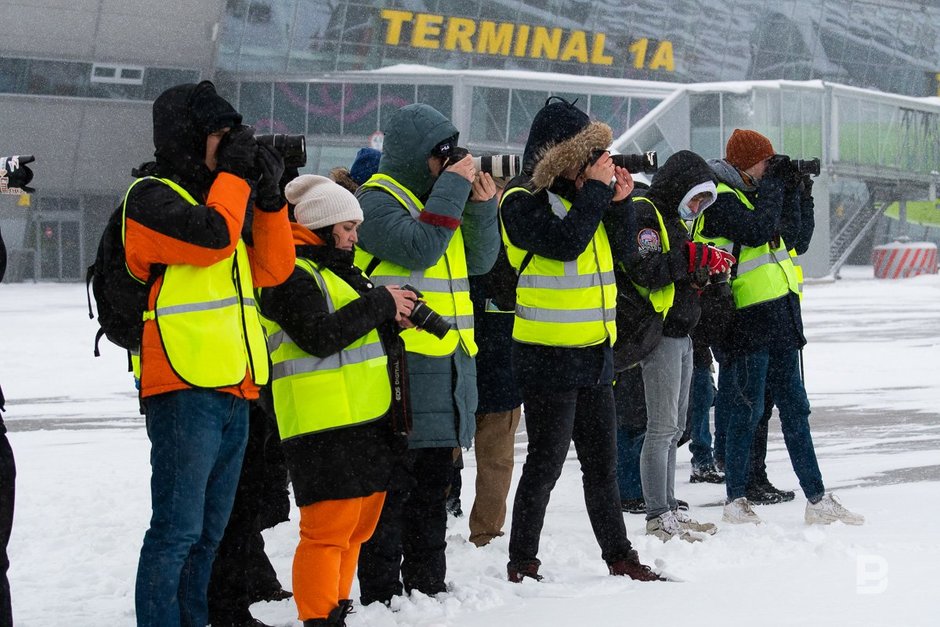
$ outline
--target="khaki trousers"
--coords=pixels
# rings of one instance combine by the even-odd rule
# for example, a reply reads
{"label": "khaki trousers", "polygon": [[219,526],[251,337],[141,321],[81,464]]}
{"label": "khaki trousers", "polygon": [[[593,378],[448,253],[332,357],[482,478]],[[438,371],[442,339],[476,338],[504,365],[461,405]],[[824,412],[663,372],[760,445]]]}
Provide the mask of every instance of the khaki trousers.
{"label": "khaki trousers", "polygon": [[478,547],[488,544],[493,538],[503,535],[502,528],[505,521],[507,509],[506,502],[511,484],[514,456],[514,439],[521,416],[521,406],[508,411],[476,415],[476,427],[474,447],[477,468],[476,473],[476,494],[469,519],[470,541]]}

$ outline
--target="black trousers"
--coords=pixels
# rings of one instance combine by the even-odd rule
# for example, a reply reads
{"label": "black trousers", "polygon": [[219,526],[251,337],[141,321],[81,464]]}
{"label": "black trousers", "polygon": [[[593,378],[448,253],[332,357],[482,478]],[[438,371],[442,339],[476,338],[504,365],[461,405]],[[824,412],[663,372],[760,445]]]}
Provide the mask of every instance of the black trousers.
{"label": "black trousers", "polygon": [[766,470],[766,462],[769,422],[773,412],[774,404],[773,396],[768,386],[765,396],[764,411],[755,429],[750,454],[750,461],[747,486],[751,488],[756,488],[769,482]]}
{"label": "black trousers", "polygon": [[374,602],[388,603],[392,597],[414,590],[430,595],[445,591],[446,561],[446,528],[447,522],[446,501],[454,470],[453,447],[412,449],[404,454],[402,462],[396,465],[390,488],[387,492],[383,510],[372,538],[362,545],[358,565],[358,576],[361,594],[360,601],[364,606]]}
{"label": "black trousers", "polygon": [[551,492],[561,473],[572,439],[581,467],[586,509],[603,559],[608,563],[626,558],[632,547],[627,537],[621,510],[616,473],[616,416],[612,385],[595,386],[561,390],[541,388],[523,390],[528,450],[520,481],[515,494],[509,546],[509,560],[520,564],[536,560],[545,515]]}
{"label": "black trousers", "polygon": [[10,587],[7,575],[9,564],[7,549],[12,529],[14,509],[16,468],[12,449],[7,438],[5,427],[0,417],[0,627],[13,627]]}

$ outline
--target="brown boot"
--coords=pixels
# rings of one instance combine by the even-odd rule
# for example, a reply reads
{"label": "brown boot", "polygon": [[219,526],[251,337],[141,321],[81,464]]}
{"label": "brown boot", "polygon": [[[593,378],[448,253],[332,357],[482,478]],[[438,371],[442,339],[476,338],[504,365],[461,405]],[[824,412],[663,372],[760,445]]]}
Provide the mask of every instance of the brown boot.
{"label": "brown boot", "polygon": [[650,567],[641,563],[636,550],[630,550],[626,559],[618,560],[608,563],[610,575],[615,576],[627,576],[634,580],[641,581],[665,581],[665,579],[653,572]]}
{"label": "brown boot", "polygon": [[544,578],[537,573],[540,566],[540,560],[532,560],[519,563],[509,562],[507,566],[508,581],[515,583],[520,583],[526,578],[530,578],[536,581],[540,581]]}

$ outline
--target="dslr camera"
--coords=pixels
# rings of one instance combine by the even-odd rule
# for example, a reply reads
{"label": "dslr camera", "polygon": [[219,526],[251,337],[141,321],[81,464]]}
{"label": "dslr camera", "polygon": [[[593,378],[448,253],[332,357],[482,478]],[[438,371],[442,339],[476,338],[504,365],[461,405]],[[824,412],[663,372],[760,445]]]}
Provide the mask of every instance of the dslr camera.
{"label": "dslr camera", "polygon": [[[471,157],[476,171],[485,172],[496,178],[511,178],[521,173],[521,156],[513,154],[497,154],[499,155],[479,156]],[[445,168],[456,163],[469,154],[469,150],[463,147],[455,146],[450,153],[444,164]]]}
{"label": "dslr camera", "polygon": [[33,177],[33,171],[26,165],[35,161],[35,156],[18,155],[20,156],[0,156],[0,194],[17,195],[36,192],[34,188],[28,186]]}
{"label": "dslr camera", "polygon": [[[658,157],[656,151],[649,151],[642,154],[612,154],[610,155],[614,165],[625,168],[631,173],[639,173],[650,174],[655,173],[658,169]],[[607,150],[597,150],[593,151],[589,162],[594,163]]]}
{"label": "dslr camera", "polygon": [[273,148],[280,154],[283,159],[285,168],[299,168],[306,165],[307,159],[304,135],[276,134],[255,135],[256,144],[265,144]]}
{"label": "dslr camera", "polygon": [[788,155],[776,154],[771,157],[767,167],[771,167],[784,161],[788,161],[791,174],[797,178],[805,175],[818,176],[820,173],[820,158],[804,159],[791,159]]}
{"label": "dslr camera", "polygon": [[[449,322],[431,308],[424,301],[417,301],[411,313],[408,318],[416,327],[429,332],[439,339],[443,339],[445,336],[453,327]],[[423,293],[411,285],[405,284],[399,289],[410,291],[420,298],[423,297]]]}

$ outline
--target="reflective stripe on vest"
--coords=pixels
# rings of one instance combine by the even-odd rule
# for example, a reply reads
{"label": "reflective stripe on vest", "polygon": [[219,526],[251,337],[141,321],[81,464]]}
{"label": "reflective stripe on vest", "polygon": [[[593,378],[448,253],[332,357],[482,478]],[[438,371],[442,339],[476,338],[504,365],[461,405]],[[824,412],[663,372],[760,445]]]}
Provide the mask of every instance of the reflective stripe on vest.
{"label": "reflective stripe on vest", "polygon": [[[519,342],[549,346],[582,347],[608,342],[612,345],[616,340],[616,282],[613,269],[613,260],[605,228],[601,222],[590,243],[575,261],[562,261],[533,254],[518,280],[516,292],[517,298],[512,338]],[[512,243],[505,229],[501,226],[502,236],[510,263],[518,272],[528,252]],[[555,194],[548,193],[551,210],[557,217],[564,219],[571,206],[570,202]],[[516,187],[505,192],[500,203],[513,193],[531,193],[526,188]]]}
{"label": "reflective stripe on vest", "polygon": [[[732,272],[731,286],[736,308],[741,309],[785,296],[789,290],[799,295],[798,281],[791,257],[781,237],[778,247],[771,249],[769,242],[758,247],[740,246],[736,265],[736,273]],[[712,244],[733,253],[734,243],[725,237],[707,237],[702,234],[705,221],[709,213],[707,209],[694,223],[693,232],[694,241]],[[733,193],[747,209],[753,210],[754,206],[744,193],[723,183],[718,183],[717,193]]]}
{"label": "reflective stripe on vest", "polygon": [[[202,267],[185,264],[174,264],[167,266],[153,309],[144,312],[144,321],[155,320],[169,365],[180,379],[194,387],[215,388],[239,385],[248,371],[254,384],[265,385],[269,378],[268,358],[263,330],[254,299],[248,250],[240,238],[232,255],[208,267]],[[166,184],[192,205],[198,204],[186,190],[170,180],[148,177]]]}
{"label": "reflective stripe on vest", "polygon": [[[407,351],[435,357],[452,355],[459,344],[469,356],[475,356],[478,351],[474,336],[473,306],[470,298],[467,265],[462,229],[458,228],[454,232],[446,250],[434,265],[423,270],[412,270],[386,260],[381,260],[372,272],[370,278],[375,285],[402,285],[407,283],[422,292],[427,305],[454,326],[441,340],[427,332],[414,329],[403,330],[401,334]],[[418,219],[424,208],[423,204],[412,192],[389,176],[376,173],[359,188],[357,195],[370,188],[382,189],[398,200],[414,219]],[[356,248],[356,264],[363,269],[367,268],[374,256],[360,248]]]}
{"label": "reflective stripe on vest", "polygon": [[[661,313],[664,320],[674,302],[675,292],[675,287],[674,282],[660,288],[652,289],[633,283],[638,292],[652,304],[654,310]],[[638,197],[636,201],[644,201],[651,205],[656,215],[660,229],[660,236],[662,247],[662,254],[668,253],[670,249],[668,233],[661,215],[654,203],[646,197]]]}
{"label": "reflective stripe on vest", "polygon": [[797,281],[797,288],[800,301],[803,299],[803,293],[804,275],[800,257],[797,253],[795,249],[792,248],[788,250],[794,270]]}
{"label": "reflective stripe on vest", "polygon": [[[268,337],[272,366],[272,390],[280,437],[284,440],[307,434],[342,428],[375,420],[385,415],[391,403],[391,388],[387,366],[387,359],[378,331],[373,329],[337,353],[324,358],[315,357],[302,350],[276,322],[262,317]],[[361,297],[353,288],[330,270],[316,265],[307,259],[298,258],[295,263],[315,279],[326,301],[328,313],[332,313]]]}

